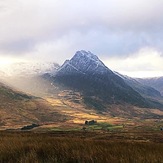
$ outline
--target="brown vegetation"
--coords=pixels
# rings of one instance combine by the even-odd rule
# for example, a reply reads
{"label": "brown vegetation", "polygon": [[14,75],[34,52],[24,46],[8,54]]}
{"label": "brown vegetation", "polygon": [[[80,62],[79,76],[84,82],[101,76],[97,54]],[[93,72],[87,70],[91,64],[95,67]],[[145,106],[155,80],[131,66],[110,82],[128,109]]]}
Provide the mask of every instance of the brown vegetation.
{"label": "brown vegetation", "polygon": [[[131,133],[125,133],[127,138],[123,137],[123,133],[121,133],[121,139],[117,140],[119,133],[114,134],[114,136],[110,133],[104,134],[89,132],[91,133],[81,132],[68,132],[40,133],[22,132],[18,133],[14,132],[0,132],[0,162],[21,162],[25,163],[32,162],[48,162],[61,163],[76,162],[83,163],[87,162],[108,163],[114,163],[118,162],[123,163],[128,163],[130,162],[135,163],[139,163],[143,162],[148,163],[163,162],[163,143],[155,143],[151,141],[143,140],[145,141],[137,141],[129,139]],[[149,133],[147,135],[153,137]],[[143,138],[146,139],[146,137]]]}

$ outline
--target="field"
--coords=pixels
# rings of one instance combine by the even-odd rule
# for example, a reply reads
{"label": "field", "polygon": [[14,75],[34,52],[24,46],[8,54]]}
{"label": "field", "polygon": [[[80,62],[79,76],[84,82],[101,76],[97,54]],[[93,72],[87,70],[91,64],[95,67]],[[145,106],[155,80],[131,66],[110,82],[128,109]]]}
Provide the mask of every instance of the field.
{"label": "field", "polygon": [[[82,97],[78,93],[66,92],[61,92],[58,97],[36,98],[27,99],[24,96],[20,99],[11,96],[14,94],[7,89],[3,92],[8,96],[1,96],[1,109],[0,114],[2,115],[0,121],[0,163],[4,163],[8,162],[15,163],[36,163],[83,163],[159,163],[163,162],[163,133],[160,129],[163,125],[161,117],[163,113],[155,109],[139,108],[126,105],[123,107],[119,105],[115,105],[109,106],[108,112],[103,112],[98,110],[94,110],[93,106],[84,104]],[[39,126],[27,131],[21,130],[22,127],[34,125]],[[155,113],[155,116],[149,117],[150,113]],[[87,120],[89,122],[95,122],[92,124],[86,124]],[[13,99],[10,104],[11,97]]]}
{"label": "field", "polygon": [[133,132],[100,132],[72,131],[44,132],[33,132],[35,131],[27,132],[1,131],[0,136],[0,162],[19,162],[26,163],[31,162],[46,163],[50,162],[57,163],[95,163],[93,162],[102,163],[155,163],[159,163],[163,162],[163,132],[159,131]]}

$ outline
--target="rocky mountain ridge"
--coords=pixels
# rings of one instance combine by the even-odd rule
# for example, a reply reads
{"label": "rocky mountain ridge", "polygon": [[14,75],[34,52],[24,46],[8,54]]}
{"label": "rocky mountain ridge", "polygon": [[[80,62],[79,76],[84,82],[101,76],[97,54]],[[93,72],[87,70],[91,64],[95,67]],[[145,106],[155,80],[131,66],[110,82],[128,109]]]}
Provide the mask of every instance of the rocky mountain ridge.
{"label": "rocky mountain ridge", "polygon": [[144,98],[137,92],[127,84],[126,84],[122,78],[115,74],[115,73],[105,66],[103,62],[96,56],[90,52],[87,52],[83,50],[81,51],[77,51],[75,55],[69,60],[66,61],[58,70],[55,75],[51,75],[51,80],[55,83],[61,84],[75,90],[81,91],[86,97],[96,97],[107,103],[129,103],[135,105],[137,105],[143,107],[148,107],[149,105],[145,98]]}
{"label": "rocky mountain ridge", "polygon": [[136,80],[143,84],[154,88],[160,92],[163,97],[163,77],[154,77],[152,78],[137,78]]}

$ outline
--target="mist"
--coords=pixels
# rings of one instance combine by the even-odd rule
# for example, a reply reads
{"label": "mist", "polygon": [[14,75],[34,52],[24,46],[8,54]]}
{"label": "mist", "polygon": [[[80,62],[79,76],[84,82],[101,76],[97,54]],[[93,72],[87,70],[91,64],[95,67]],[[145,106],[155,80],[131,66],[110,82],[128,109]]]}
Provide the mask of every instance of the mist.
{"label": "mist", "polygon": [[[135,1],[123,0],[125,1],[117,0],[88,0],[90,1],[82,0],[64,0],[60,1],[56,0],[46,0],[48,1],[38,0],[34,1],[30,0],[26,1],[24,0],[18,1],[6,0],[0,2],[1,15],[0,16],[1,25],[0,32],[0,57],[6,57],[10,60],[21,60],[49,62],[50,61],[62,64],[65,60],[71,58],[77,50],[82,50],[90,51],[98,56],[102,61],[106,63],[110,60],[114,63],[115,66],[111,67],[113,64],[107,64],[108,67],[114,70],[124,72],[130,76],[130,72],[135,66],[139,68],[137,72],[133,72],[132,74],[136,74],[141,77],[146,65],[145,61],[139,57],[139,53],[145,50],[149,54],[151,50],[161,56],[156,56],[155,60],[150,60],[148,67],[153,66],[153,72],[163,72],[163,66],[157,67],[158,63],[158,58],[162,59],[163,50],[162,46],[163,42],[163,32],[162,28],[163,24],[163,12],[162,8],[163,4],[162,0],[158,1],[150,0]],[[122,63],[126,60],[131,60],[137,53],[138,62],[132,61],[133,67],[129,66],[128,70],[124,65],[120,70],[115,60],[120,58]],[[144,67],[139,65],[140,62],[145,65]],[[148,74],[150,74],[150,70],[148,70]],[[143,58],[144,53],[141,54]]]}
{"label": "mist", "polygon": [[1,82],[2,82],[16,90],[19,91],[26,93],[26,94],[38,97],[55,97],[56,93],[57,95],[57,90],[53,84],[47,80],[46,80],[41,77],[37,76],[26,77],[15,76],[11,77],[6,77],[1,80]]}

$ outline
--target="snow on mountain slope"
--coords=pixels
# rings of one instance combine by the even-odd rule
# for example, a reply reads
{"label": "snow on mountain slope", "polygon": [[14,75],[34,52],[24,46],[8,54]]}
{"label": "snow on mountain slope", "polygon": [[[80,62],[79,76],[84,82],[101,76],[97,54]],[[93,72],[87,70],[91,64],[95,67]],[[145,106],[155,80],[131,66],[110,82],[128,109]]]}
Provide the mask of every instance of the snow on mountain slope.
{"label": "snow on mountain slope", "polygon": [[113,72],[119,76],[129,85],[136,91],[140,93],[141,95],[145,97],[156,98],[156,97],[158,98],[162,98],[160,92],[155,89],[154,87],[150,86],[146,85],[148,84],[143,84],[135,79],[130,77],[126,75],[123,75],[117,72]]}
{"label": "snow on mountain slope", "polygon": [[16,62],[18,63],[13,63],[1,66],[0,67],[0,73],[1,77],[16,76],[22,76],[41,75],[46,73],[50,73],[56,71],[59,67],[59,65],[55,63],[47,62],[43,63],[45,62]]}
{"label": "snow on mountain slope", "polygon": [[77,51],[73,58],[70,60],[66,60],[64,64],[60,67],[57,74],[62,75],[74,74],[73,75],[80,73],[83,74],[90,74],[92,75],[96,73],[97,74],[104,74],[109,72],[109,73],[113,74],[113,72],[107,68],[99,58],[95,55],[88,51],[88,52],[81,50],[82,51]]}
{"label": "snow on mountain slope", "polygon": [[50,74],[51,78],[52,83],[53,82],[62,86],[65,86],[71,89],[76,90],[77,90],[83,93],[85,97],[93,98],[96,97],[104,102],[109,103],[127,103],[136,105],[144,107],[149,106],[147,101],[137,92],[131,87],[127,84],[126,84],[122,78],[117,75],[107,67],[106,67],[100,59],[95,55],[90,52],[87,52],[83,50],[79,51],[77,51],[73,57],[69,60],[65,61],[65,62],[58,70],[55,74]]}
{"label": "snow on mountain slope", "polygon": [[163,77],[154,77],[152,78],[144,78],[140,79],[142,78],[137,78],[136,80],[143,84],[150,86],[154,88],[159,91],[160,91],[160,92],[162,95],[163,97]]}

